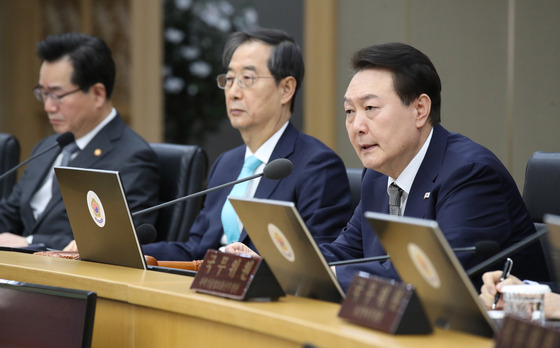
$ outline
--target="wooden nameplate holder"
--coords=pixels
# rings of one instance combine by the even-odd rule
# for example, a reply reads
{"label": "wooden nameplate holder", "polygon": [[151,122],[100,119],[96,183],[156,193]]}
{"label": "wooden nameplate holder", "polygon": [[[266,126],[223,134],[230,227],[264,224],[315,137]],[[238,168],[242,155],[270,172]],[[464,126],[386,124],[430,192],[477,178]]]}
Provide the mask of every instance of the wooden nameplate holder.
{"label": "wooden nameplate holder", "polygon": [[276,300],[281,296],[285,296],[284,292],[263,259],[248,256],[244,256],[221,252],[216,250],[208,250],[196,275],[191,286],[192,289],[198,292],[204,293],[237,300],[265,300],[272,301]]}
{"label": "wooden nameplate holder", "polygon": [[338,315],[343,318],[360,325],[392,334],[428,334],[432,332],[432,328],[419,299],[411,285],[402,283],[361,272],[353,277],[353,279]]}
{"label": "wooden nameplate holder", "polygon": [[560,347],[560,331],[555,327],[547,327],[546,324],[544,326],[511,316],[505,315],[502,327],[496,336],[495,341],[495,348],[506,348],[532,347],[547,348]]}

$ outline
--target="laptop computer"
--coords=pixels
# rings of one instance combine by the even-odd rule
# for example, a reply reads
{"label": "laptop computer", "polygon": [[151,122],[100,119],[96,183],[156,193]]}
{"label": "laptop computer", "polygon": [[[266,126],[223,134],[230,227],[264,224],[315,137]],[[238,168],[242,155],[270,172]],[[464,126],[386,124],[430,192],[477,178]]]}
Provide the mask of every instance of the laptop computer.
{"label": "laptop computer", "polygon": [[56,176],[66,208],[69,220],[79,252],[81,260],[91,261],[135,268],[146,269],[146,263],[138,240],[121,181],[118,172],[114,171],[65,167],[55,167]]}
{"label": "laptop computer", "polygon": [[55,171],[81,260],[91,261],[121,266],[144,269],[189,276],[195,276],[197,271],[151,265],[147,265],[137,236],[120,177],[118,171],[64,167],[55,167]]}
{"label": "laptop computer", "polygon": [[431,322],[438,327],[466,332],[486,337],[492,337],[497,327],[497,323],[490,318],[486,310],[478,298],[478,294],[462,266],[435,221],[415,218],[394,216],[366,211],[365,216],[376,233],[378,238],[389,255],[394,266],[404,282],[413,284]]}
{"label": "laptop computer", "polygon": [[294,203],[290,202],[249,198],[234,198],[229,199],[259,253],[263,257],[282,288],[288,294],[339,303],[344,297],[343,291],[295,207]]}

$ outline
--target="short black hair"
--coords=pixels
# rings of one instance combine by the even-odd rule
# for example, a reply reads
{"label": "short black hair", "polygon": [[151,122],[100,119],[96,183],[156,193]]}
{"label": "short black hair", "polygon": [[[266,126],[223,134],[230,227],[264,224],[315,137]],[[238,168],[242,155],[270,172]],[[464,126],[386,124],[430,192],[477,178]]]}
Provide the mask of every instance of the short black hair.
{"label": "short black hair", "polygon": [[102,83],[105,87],[107,99],[110,99],[114,86],[116,71],[115,64],[112,58],[111,51],[104,41],[98,37],[81,33],[63,33],[65,34],[52,35],[37,44],[37,56],[44,62],[55,62],[66,57],[70,60],[74,70],[71,78],[71,82],[79,87],[82,91],[86,92],[96,83]]}
{"label": "short black hair", "polygon": [[409,105],[423,93],[427,94],[430,98],[432,102],[429,118],[431,124],[434,125],[440,123],[441,101],[441,81],[435,68],[429,57],[412,46],[401,43],[393,42],[371,46],[364,48],[355,53],[351,61],[355,73],[365,70],[377,68],[387,69],[392,72],[395,91],[405,105]]}
{"label": "short black hair", "polygon": [[296,95],[303,81],[305,69],[302,55],[299,47],[291,36],[283,31],[275,29],[259,29],[251,31],[236,32],[230,35],[224,49],[222,60],[224,69],[227,69],[234,53],[240,45],[250,41],[261,41],[273,47],[268,62],[268,68],[278,84],[284,78],[290,76],[294,77],[296,81],[296,89],[292,98],[290,107],[290,111],[293,112]]}

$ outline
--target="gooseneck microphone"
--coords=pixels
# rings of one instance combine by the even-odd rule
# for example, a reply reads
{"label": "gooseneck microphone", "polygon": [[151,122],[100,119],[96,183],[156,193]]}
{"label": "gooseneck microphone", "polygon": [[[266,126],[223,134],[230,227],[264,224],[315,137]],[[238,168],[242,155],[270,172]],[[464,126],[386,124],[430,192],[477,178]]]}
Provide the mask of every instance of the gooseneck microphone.
{"label": "gooseneck microphone", "polygon": [[7,171],[0,176],[0,181],[2,180],[10,174],[18,169],[32,160],[36,158],[57,147],[59,147],[60,152],[65,146],[74,141],[74,136],[72,132],[67,132],[60,135],[56,138],[56,142],[51,146],[40,152],[28,158],[28,159]]}
{"label": "gooseneck microphone", "polygon": [[477,275],[489,267],[499,262],[503,262],[503,260],[507,257],[535,242],[541,237],[545,235],[548,231],[547,229],[543,229],[510,246],[477,265],[473,267],[466,271],[467,275],[470,277]]}
{"label": "gooseneck microphone", "polygon": [[453,252],[473,252],[482,255],[489,255],[497,253],[500,249],[499,245],[496,241],[490,240],[485,240],[477,242],[474,246],[469,247],[465,247],[453,248]]}
{"label": "gooseneck microphone", "polygon": [[[494,241],[490,240],[483,241],[477,242],[474,246],[466,247],[453,248],[452,250],[455,252],[471,252],[476,253],[482,255],[487,255],[494,254],[499,251],[500,248],[498,243]],[[337,261],[329,263],[329,266],[335,266],[364,263],[366,262],[383,261],[387,260],[391,257],[388,255],[378,256],[365,258],[355,259],[349,260]]]}
{"label": "gooseneck microphone", "polygon": [[186,200],[210,193],[217,190],[243,182],[251,180],[263,176],[268,179],[275,180],[279,180],[288,176],[293,171],[293,165],[291,161],[285,158],[280,158],[270,162],[264,167],[263,172],[227,183],[192,194],[185,196],[148,208],[135,212],[131,214],[133,217],[155,211],[172,205]]}

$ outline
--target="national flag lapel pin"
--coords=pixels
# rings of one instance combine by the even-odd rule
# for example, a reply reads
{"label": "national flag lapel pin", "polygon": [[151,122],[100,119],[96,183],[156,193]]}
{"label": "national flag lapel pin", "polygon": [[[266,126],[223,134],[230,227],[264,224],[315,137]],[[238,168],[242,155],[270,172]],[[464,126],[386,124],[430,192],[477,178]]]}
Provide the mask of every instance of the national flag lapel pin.
{"label": "national flag lapel pin", "polygon": [[426,192],[424,196],[424,199],[428,199],[430,196],[430,192]]}

